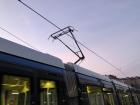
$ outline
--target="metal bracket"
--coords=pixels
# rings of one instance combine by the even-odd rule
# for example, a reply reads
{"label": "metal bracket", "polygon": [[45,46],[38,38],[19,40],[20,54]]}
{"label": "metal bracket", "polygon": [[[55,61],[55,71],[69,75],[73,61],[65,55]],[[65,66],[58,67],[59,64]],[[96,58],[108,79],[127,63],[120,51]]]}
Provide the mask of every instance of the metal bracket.
{"label": "metal bracket", "polygon": [[[73,27],[69,26],[67,27],[66,27],[62,29],[61,29],[58,31],[52,34],[51,34],[49,38],[52,37],[55,41],[57,39],[58,40],[63,44],[73,53],[78,57],[78,60],[73,63],[76,64],[81,60],[81,62],[84,58],[85,60],[85,57],[79,46],[77,41],[76,38],[75,38],[73,33],[75,29]],[[75,51],[70,47],[63,42],[59,37],[64,36],[62,35],[67,35],[71,37],[74,41],[78,49],[78,51]]]}

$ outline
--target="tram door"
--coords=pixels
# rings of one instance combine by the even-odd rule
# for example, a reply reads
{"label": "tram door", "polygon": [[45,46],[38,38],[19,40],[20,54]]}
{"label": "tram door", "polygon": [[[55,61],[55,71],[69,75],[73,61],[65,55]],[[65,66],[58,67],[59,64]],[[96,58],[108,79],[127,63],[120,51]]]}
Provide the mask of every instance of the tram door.
{"label": "tram door", "polygon": [[54,81],[45,80],[41,80],[40,83],[40,91],[41,89],[40,94],[40,105],[58,105],[57,93],[57,89],[56,84]]}
{"label": "tram door", "polygon": [[117,90],[118,92],[119,97],[122,105],[132,105],[132,100],[128,93],[127,93],[122,90]]}
{"label": "tram door", "polygon": [[140,94],[137,94],[137,96],[139,104],[140,104]]}
{"label": "tram door", "polygon": [[1,93],[0,91],[1,102],[0,100],[1,105],[30,105],[30,79],[25,77],[16,76],[8,75],[3,75],[1,78]]}
{"label": "tram door", "polygon": [[136,104],[136,105],[140,103],[139,102],[137,94],[133,93],[133,97]]}
{"label": "tram door", "polygon": [[91,105],[104,105],[103,94],[101,88],[102,87],[91,86],[87,86],[87,91],[90,104]]}
{"label": "tram door", "polygon": [[108,88],[103,88],[104,98],[106,105],[115,105],[115,102],[113,94],[113,90]]}

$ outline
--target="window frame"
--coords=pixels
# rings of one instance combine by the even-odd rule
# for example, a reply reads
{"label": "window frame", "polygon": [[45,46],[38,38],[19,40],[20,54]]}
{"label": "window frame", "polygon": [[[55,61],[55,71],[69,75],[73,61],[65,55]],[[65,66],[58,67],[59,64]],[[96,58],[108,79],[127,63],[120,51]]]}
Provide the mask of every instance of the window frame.
{"label": "window frame", "polygon": [[2,88],[2,84],[1,86],[2,82],[2,78],[5,76],[11,76],[15,77],[13,76],[17,77],[28,78],[30,83],[29,88],[30,86],[30,103],[29,101],[30,105],[34,105],[32,104],[33,102],[32,98],[34,91],[33,93],[33,88],[35,87],[32,86],[33,82],[33,78],[25,75],[20,75],[19,73],[19,75],[12,73],[6,73],[0,72],[0,78],[1,76],[0,81],[0,97],[1,99]]}
{"label": "window frame", "polygon": [[[53,76],[57,75],[58,74],[52,73],[49,72],[49,73],[46,71],[42,72],[42,71],[37,72],[39,73],[36,79],[37,83],[36,81],[37,85],[37,88],[36,88],[38,92],[37,97],[38,95],[38,102],[39,104],[37,105],[40,105],[40,91],[41,93],[40,82],[42,80],[51,81],[55,82],[56,86],[57,97],[57,101],[58,105],[66,105],[67,98],[66,91],[66,87],[64,79],[59,79],[61,78],[65,78],[63,76],[58,78]],[[43,73],[45,75],[40,75]],[[62,90],[64,91],[66,92],[62,92]]]}

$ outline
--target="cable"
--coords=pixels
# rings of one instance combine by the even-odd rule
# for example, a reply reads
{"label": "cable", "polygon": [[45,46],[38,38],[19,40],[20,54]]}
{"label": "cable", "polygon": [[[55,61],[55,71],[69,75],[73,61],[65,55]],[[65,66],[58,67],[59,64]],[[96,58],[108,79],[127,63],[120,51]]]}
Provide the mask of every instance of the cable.
{"label": "cable", "polygon": [[20,38],[8,31],[0,26],[0,29],[4,31],[12,36],[17,39],[29,46],[34,49],[38,51],[39,51],[39,50],[30,44],[26,42]]}
{"label": "cable", "polygon": [[[120,72],[124,75],[126,76],[122,71],[122,70],[117,67],[104,58],[98,54],[94,51],[90,49],[79,41],[77,40],[76,40],[79,44],[85,48],[90,52],[92,53],[98,57],[111,66]],[[41,14],[39,13],[35,10],[20,0],[17,0],[21,3],[26,7],[38,15],[52,25],[58,29],[62,29],[61,28],[51,21],[45,17]],[[71,37],[69,34],[68,35]]]}
{"label": "cable", "polygon": [[35,13],[41,17],[48,22],[54,26],[58,29],[62,29],[59,27],[55,24],[49,20],[41,14],[36,11],[32,8],[23,2],[21,1],[23,0],[18,0],[18,1],[28,8]]}
{"label": "cable", "polygon": [[117,70],[125,75],[121,70],[122,69],[120,69],[114,65],[104,58],[98,54],[94,51],[90,49],[80,42],[77,42],[80,44],[89,51],[98,57],[111,66]]}

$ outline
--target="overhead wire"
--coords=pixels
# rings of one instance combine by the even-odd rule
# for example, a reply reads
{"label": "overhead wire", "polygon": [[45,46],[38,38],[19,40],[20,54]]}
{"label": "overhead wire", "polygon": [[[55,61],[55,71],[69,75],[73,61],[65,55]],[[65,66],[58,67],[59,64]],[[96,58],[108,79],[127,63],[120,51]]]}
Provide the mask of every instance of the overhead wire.
{"label": "overhead wire", "polygon": [[35,13],[48,22],[54,26],[58,29],[62,29],[55,24],[49,20],[41,14],[36,11],[32,8],[23,2],[21,1],[23,0],[18,0],[18,1],[28,8]]}
{"label": "overhead wire", "polygon": [[40,51],[38,49],[25,41],[20,38],[16,35],[10,32],[6,29],[0,26],[0,29],[9,34],[18,40],[22,42],[28,46],[38,51]]}
{"label": "overhead wire", "polygon": [[[96,56],[103,60],[104,62],[108,64],[114,68],[118,71],[122,73],[122,74],[126,76],[127,75],[123,73],[122,70],[107,60],[103,57],[98,54],[94,51],[89,48],[82,43],[80,41],[76,40],[79,44],[85,48],[90,52],[92,53]],[[28,5],[23,2],[22,0],[17,0],[24,5],[26,7],[38,15],[52,25],[58,29],[62,29],[61,28],[51,21],[38,12]],[[68,35],[72,38],[69,34]]]}

